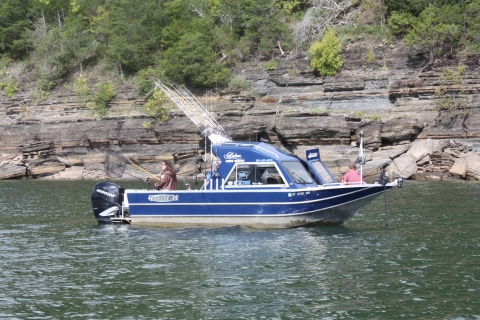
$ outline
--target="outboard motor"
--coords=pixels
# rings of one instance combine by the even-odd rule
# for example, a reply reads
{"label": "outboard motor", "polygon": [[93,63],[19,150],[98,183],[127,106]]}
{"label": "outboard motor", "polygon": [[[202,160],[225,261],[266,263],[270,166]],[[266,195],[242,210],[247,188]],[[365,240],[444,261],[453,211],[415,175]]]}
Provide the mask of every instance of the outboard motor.
{"label": "outboard motor", "polygon": [[111,219],[115,217],[119,217],[124,196],[124,189],[118,185],[110,182],[100,182],[95,185],[92,191],[91,199],[92,203],[92,207],[95,217],[99,223],[112,223]]}

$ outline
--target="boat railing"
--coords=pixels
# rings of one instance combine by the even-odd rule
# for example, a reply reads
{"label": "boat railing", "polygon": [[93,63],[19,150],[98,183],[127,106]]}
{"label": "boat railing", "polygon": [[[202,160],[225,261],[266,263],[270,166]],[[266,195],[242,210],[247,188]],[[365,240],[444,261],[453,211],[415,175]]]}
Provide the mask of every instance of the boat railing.
{"label": "boat railing", "polygon": [[264,151],[268,153],[273,154],[278,160],[279,158],[278,154],[275,153],[269,150],[264,148],[257,145],[254,148],[263,150]]}
{"label": "boat railing", "polygon": [[355,185],[365,185],[368,183],[364,182],[337,182],[335,183],[329,183],[321,185],[324,187],[343,186],[347,186],[346,185],[350,186]]}
{"label": "boat railing", "polygon": [[[216,178],[210,180],[204,179],[204,183],[202,187],[200,187],[200,190],[225,190],[225,180],[223,177],[220,181],[220,178]],[[213,181],[215,181],[215,183],[210,183]],[[215,188],[212,186],[215,185]],[[219,186],[220,184],[220,188]]]}

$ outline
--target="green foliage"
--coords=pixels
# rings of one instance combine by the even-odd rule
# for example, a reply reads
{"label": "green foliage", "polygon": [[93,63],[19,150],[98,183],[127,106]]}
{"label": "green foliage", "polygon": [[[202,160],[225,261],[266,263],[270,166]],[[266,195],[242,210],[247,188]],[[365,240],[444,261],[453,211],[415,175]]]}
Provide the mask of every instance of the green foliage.
{"label": "green foliage", "polygon": [[228,1],[222,0],[222,18],[224,23],[215,28],[214,34],[219,46],[227,56],[230,62],[244,61],[257,54],[270,57],[279,52],[278,45],[280,43],[284,51],[293,47],[293,42],[291,33],[289,32],[284,13],[275,6],[275,0],[254,1],[250,0],[246,0]]}
{"label": "green foliage", "polygon": [[457,68],[456,71],[446,68],[443,74],[440,78],[441,85],[436,89],[435,93],[437,98],[434,110],[439,111],[441,115],[451,119],[468,114],[471,106],[467,98],[465,85],[463,86],[462,74],[466,68],[463,64]]}
{"label": "green foliage", "polygon": [[0,90],[4,90],[7,97],[10,98],[18,91],[18,81],[14,79],[12,79],[6,82],[0,82]]}
{"label": "green foliage", "polygon": [[391,13],[395,11],[408,13],[414,16],[418,16],[428,5],[432,3],[441,5],[447,1],[441,0],[431,0],[427,1],[423,0],[384,0],[387,8],[387,13]]}
{"label": "green foliage", "polygon": [[36,88],[35,89],[35,90],[29,94],[29,98],[35,101],[37,104],[41,102],[46,100],[49,96],[49,92]]}
{"label": "green foliage", "polygon": [[153,70],[150,68],[146,68],[148,69],[143,69],[138,72],[137,83],[137,89],[140,96],[144,98],[148,98],[152,93],[153,95],[153,89],[155,88],[155,84],[153,80],[148,77],[153,74]]}
{"label": "green foliage", "polygon": [[8,67],[13,61],[7,54],[1,54],[0,57],[0,69],[3,69]]}
{"label": "green foliage", "polygon": [[49,78],[44,76],[45,75],[37,74],[37,81],[36,86],[39,90],[48,91],[55,87],[56,83]]}
{"label": "green foliage", "polygon": [[119,63],[126,68],[127,71],[137,71],[152,65],[158,62],[158,58],[157,54],[160,49],[162,29],[165,25],[164,15],[162,11],[162,5],[154,1],[116,0],[109,3],[100,19],[96,19],[96,33],[104,37],[108,44],[104,49],[105,57],[110,63],[115,64]]}
{"label": "green foliage", "polygon": [[291,14],[305,9],[308,5],[308,1],[306,0],[275,0],[275,3],[276,7],[284,11],[288,14]]}
{"label": "green foliage", "polygon": [[467,6],[465,12],[465,19],[467,23],[468,29],[467,27],[466,40],[466,46],[471,52],[478,53],[480,52],[480,0],[472,0]]}
{"label": "green foliage", "polygon": [[376,59],[376,57],[373,51],[373,49],[369,48],[367,51],[367,52],[365,56],[365,61],[368,63],[373,63]]}
{"label": "green foliage", "polygon": [[[230,75],[229,68],[253,56],[270,57],[277,55],[281,49],[288,52],[293,46],[292,37],[286,24],[288,12],[297,12],[306,8],[308,0],[267,0],[263,1],[241,0],[234,1],[220,0],[167,0],[163,1],[149,0],[142,1],[130,0],[103,1],[93,0],[5,0],[0,2],[0,55],[6,54],[14,58],[23,57],[28,52],[29,65],[39,80],[36,87],[44,91],[49,90],[49,83],[57,83],[59,79],[85,68],[94,63],[105,63],[123,74],[161,66],[163,74],[171,80],[197,86],[208,87],[227,85]],[[141,76],[137,83],[141,93],[148,93],[152,83],[145,77]]]}
{"label": "green foliage", "polygon": [[[321,6],[322,1],[300,0],[162,0],[118,0],[114,1],[94,0],[1,0],[0,5],[0,57],[23,58],[30,60],[28,65],[39,79],[37,86],[40,90],[47,91],[61,78],[86,68],[95,63],[106,63],[122,73],[134,73],[144,69],[161,67],[162,73],[172,80],[198,86],[209,87],[226,85],[230,77],[229,69],[240,63],[252,58],[270,59],[279,55],[280,48],[287,53],[295,47],[304,47],[313,34],[307,30],[301,41],[295,34],[298,43],[294,43],[292,28],[296,19],[308,10],[314,20],[327,21],[329,17],[320,16],[327,11]],[[431,58],[463,48],[475,53],[480,52],[480,0],[359,0],[351,2],[354,7],[359,2],[362,10],[362,20],[353,24],[348,23],[334,29],[342,43],[367,40],[380,41],[391,38],[391,34],[404,37],[407,44],[419,53],[428,51]],[[141,95],[151,92],[152,83],[146,76],[139,76],[137,83]],[[308,30],[312,30],[318,24],[312,22]],[[6,62],[0,58],[0,69]],[[273,62],[268,64],[266,68],[273,68]],[[330,20],[332,24],[338,25],[338,21]],[[384,23],[388,16],[388,29]],[[337,1],[338,7],[344,7]]]}
{"label": "green foliage", "polygon": [[230,82],[229,85],[230,88],[235,89],[245,90],[249,90],[251,86],[251,82],[244,77],[245,76],[238,75],[234,77],[233,77]]}
{"label": "green foliage", "polygon": [[380,23],[381,25],[385,21],[385,17],[387,9],[384,3],[384,0],[362,0],[363,20],[365,24],[376,24]]}
{"label": "green foliage", "polygon": [[101,85],[97,85],[98,89],[94,94],[92,98],[92,104],[89,106],[94,113],[94,115],[102,117],[108,113],[108,105],[113,98],[116,94],[116,91],[114,85],[110,83],[106,83]]}
{"label": "green foliage", "polygon": [[174,82],[190,84],[196,86],[213,87],[217,85],[222,86],[226,84],[229,78],[230,72],[222,62],[217,62],[218,56],[211,44],[210,40],[211,36],[208,27],[203,23],[199,23],[196,29],[182,35],[177,43],[164,53],[164,58],[161,65],[165,75]]}
{"label": "green foliage", "polygon": [[86,106],[89,96],[90,92],[90,88],[88,87],[87,80],[83,75],[80,75],[79,77],[74,80],[74,84],[73,89],[77,95],[77,103],[82,106]]}
{"label": "green foliage", "polygon": [[462,34],[461,22],[463,18],[461,9],[457,6],[451,5],[446,5],[439,8],[430,4],[420,15],[416,20],[411,31],[405,37],[405,41],[406,45],[419,51],[428,50],[430,61],[433,61],[434,57],[441,55],[448,49],[456,45],[459,41]]}
{"label": "green foliage", "polygon": [[15,58],[19,58],[23,56],[30,46],[27,35],[27,30],[31,28],[31,21],[28,19],[31,14],[31,2],[24,0],[2,0],[0,3],[0,54],[8,53],[10,55]]}
{"label": "green foliage", "polygon": [[[170,111],[173,107],[167,96],[161,91],[155,91],[149,100],[144,104],[144,110],[147,115],[155,118],[157,122],[161,123],[162,122],[168,120]],[[145,126],[145,125],[149,123],[144,124],[145,128],[149,128],[152,126],[151,121],[149,126]]]}
{"label": "green foliage", "polygon": [[383,27],[380,25],[364,25],[360,24],[355,26],[351,25],[347,25],[338,27],[335,30],[338,36],[342,43],[361,41],[367,39],[372,39],[378,41],[382,41],[385,39],[389,39],[393,36],[391,36],[389,28]]}
{"label": "green foliage", "polygon": [[[93,35],[83,32],[85,25],[83,20],[75,16],[68,18],[66,22],[62,25],[62,21],[58,22],[58,26],[48,26],[47,19],[42,13],[39,18],[35,19],[35,30],[28,30],[28,36],[34,50],[30,56],[30,60],[31,64],[35,69],[37,77],[44,79],[47,83],[51,81],[55,82],[58,79],[82,65],[84,61],[94,54],[95,50],[93,43],[95,42]],[[37,87],[46,90],[44,84],[37,84]]]}
{"label": "green foliage", "polygon": [[275,60],[272,59],[271,61],[270,59],[266,66],[266,70],[269,71],[275,70],[277,68],[277,64]]}
{"label": "green foliage", "polygon": [[394,13],[393,11],[388,19],[387,23],[390,29],[395,36],[404,35],[411,29],[415,19],[410,13],[394,11]]}
{"label": "green foliage", "polygon": [[340,54],[341,50],[341,46],[340,42],[333,29],[329,28],[325,33],[321,41],[312,44],[309,50],[310,65],[314,71],[318,72],[321,76],[327,76],[334,75],[343,65],[343,60]]}
{"label": "green foliage", "polygon": [[150,121],[146,121],[148,122],[144,122],[142,125],[146,130],[147,128],[147,130],[152,128],[153,127],[153,123]]}
{"label": "green foliage", "polygon": [[366,117],[368,118],[367,119],[371,121],[378,121],[382,119],[382,116],[380,115],[370,115]]}

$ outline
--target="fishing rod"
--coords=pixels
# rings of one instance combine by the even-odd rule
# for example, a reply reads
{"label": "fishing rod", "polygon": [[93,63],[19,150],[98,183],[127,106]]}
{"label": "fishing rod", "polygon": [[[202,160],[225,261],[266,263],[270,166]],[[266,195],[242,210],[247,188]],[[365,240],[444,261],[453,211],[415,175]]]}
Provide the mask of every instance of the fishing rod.
{"label": "fishing rod", "polygon": [[204,107],[193,94],[184,87],[173,83],[164,83],[158,79],[155,83],[156,88],[162,90],[170,100],[182,110],[186,115],[200,130],[205,137],[208,137],[211,142],[215,144],[223,142],[231,142],[232,138],[228,134],[214,118],[207,108]]}

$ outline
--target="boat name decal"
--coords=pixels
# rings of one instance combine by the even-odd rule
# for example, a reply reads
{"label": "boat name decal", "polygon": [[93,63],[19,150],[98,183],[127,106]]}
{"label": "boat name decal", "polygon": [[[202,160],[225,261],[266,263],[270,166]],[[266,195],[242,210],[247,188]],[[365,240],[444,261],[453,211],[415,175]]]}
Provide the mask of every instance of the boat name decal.
{"label": "boat name decal", "polygon": [[110,193],[99,189],[96,189],[96,192],[106,195],[113,198],[115,197],[115,194]]}
{"label": "boat name decal", "polygon": [[256,159],[256,162],[273,162],[273,159]]}
{"label": "boat name decal", "polygon": [[159,195],[149,195],[148,199],[149,201],[158,202],[168,202],[179,201],[179,195],[163,194]]}

